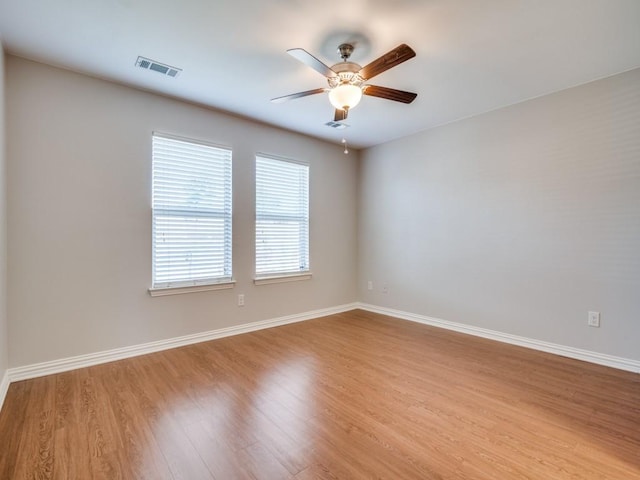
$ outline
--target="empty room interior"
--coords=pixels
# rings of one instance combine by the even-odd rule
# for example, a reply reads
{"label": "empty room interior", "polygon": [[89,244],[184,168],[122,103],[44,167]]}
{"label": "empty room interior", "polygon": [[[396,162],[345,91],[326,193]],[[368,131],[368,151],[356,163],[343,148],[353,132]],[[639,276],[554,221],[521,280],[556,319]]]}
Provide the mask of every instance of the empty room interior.
{"label": "empty room interior", "polygon": [[640,3],[636,0],[436,0],[278,1],[0,0],[0,479],[394,479],[640,479]]}

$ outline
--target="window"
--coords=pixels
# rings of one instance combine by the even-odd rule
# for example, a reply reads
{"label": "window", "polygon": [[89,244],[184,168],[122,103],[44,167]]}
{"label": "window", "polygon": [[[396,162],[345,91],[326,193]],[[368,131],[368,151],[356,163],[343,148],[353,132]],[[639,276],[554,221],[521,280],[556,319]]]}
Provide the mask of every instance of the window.
{"label": "window", "polygon": [[221,284],[225,282],[231,282],[232,272],[232,180],[231,150],[188,140],[153,134],[152,197],[153,221],[153,278],[151,290]]}
{"label": "window", "polygon": [[301,163],[264,156],[256,156],[256,278],[265,277],[273,277],[309,273],[309,166]]}

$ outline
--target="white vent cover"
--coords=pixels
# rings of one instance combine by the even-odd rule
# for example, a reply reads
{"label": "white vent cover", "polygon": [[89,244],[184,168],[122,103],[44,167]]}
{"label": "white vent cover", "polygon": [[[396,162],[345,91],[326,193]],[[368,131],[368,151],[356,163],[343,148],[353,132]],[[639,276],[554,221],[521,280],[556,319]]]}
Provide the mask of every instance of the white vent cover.
{"label": "white vent cover", "polygon": [[324,124],[327,126],[336,129],[344,129],[348,127],[349,127],[349,125],[344,123],[334,121],[330,121]]}
{"label": "white vent cover", "polygon": [[157,62],[153,60],[140,56],[136,59],[136,66],[145,69],[154,71],[174,78],[178,76],[182,69]]}

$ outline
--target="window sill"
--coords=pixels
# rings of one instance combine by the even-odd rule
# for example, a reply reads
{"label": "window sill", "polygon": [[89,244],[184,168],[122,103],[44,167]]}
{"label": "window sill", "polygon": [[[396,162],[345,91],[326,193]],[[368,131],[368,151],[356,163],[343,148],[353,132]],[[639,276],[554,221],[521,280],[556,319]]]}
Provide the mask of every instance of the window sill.
{"label": "window sill", "polygon": [[312,278],[312,272],[307,272],[307,273],[284,275],[280,275],[264,277],[254,278],[254,285],[261,285],[279,283],[291,282],[308,280]]}
{"label": "window sill", "polygon": [[231,289],[235,287],[235,280],[230,281],[201,285],[189,286],[173,287],[151,288],[148,289],[149,294],[153,297],[191,293],[216,290]]}

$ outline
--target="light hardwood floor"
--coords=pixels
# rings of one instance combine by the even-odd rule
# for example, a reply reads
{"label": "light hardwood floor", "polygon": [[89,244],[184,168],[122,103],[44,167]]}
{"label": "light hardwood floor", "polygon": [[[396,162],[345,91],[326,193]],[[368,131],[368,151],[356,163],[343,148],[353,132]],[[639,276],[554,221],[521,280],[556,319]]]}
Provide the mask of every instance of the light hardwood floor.
{"label": "light hardwood floor", "polygon": [[640,375],[611,369],[361,311],[351,312],[12,384],[0,416],[0,479],[113,479],[333,479],[640,479]]}

